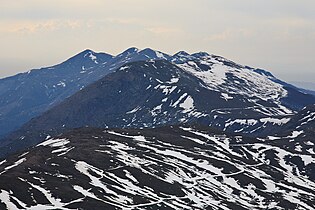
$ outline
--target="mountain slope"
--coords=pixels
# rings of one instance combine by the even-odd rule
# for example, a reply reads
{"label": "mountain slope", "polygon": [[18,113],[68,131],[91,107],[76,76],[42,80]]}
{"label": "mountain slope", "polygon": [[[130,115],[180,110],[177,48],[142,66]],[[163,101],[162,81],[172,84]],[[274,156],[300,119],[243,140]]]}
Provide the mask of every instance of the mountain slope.
{"label": "mountain slope", "polygon": [[306,107],[296,114],[288,124],[286,129],[288,130],[292,130],[294,129],[301,132],[302,130],[305,134],[306,132],[309,136],[310,137],[315,134],[315,103],[314,105],[310,105]]}
{"label": "mountain slope", "polygon": [[73,94],[88,84],[98,79],[99,76],[104,76],[107,70],[101,71],[95,67],[105,63],[112,58],[112,56],[104,53],[95,53],[89,50],[86,50],[58,65],[50,67],[34,70],[14,76],[6,78],[0,80],[0,136],[5,134],[19,127],[33,117],[38,115],[67,97]]}
{"label": "mountain slope", "polygon": [[[283,128],[279,131],[277,136],[270,136],[271,139],[277,140],[282,144],[288,144],[285,142],[293,142],[287,146],[287,150],[288,149],[292,151],[299,152],[302,154],[310,154],[314,155],[315,153],[314,143],[315,127],[315,105],[311,105],[306,107],[295,115]],[[315,177],[315,173],[313,170],[313,177]],[[281,141],[278,140],[281,139]]]}
{"label": "mountain slope", "polygon": [[85,128],[75,130],[54,138],[48,139],[27,152],[10,157],[0,163],[0,202],[1,209],[11,208],[20,209],[169,209],[315,209],[314,203],[315,179],[309,176],[315,166],[315,155],[306,155],[284,149],[285,145],[278,145],[273,141],[228,136],[208,128],[196,127],[166,127],[153,129],[134,130]]}

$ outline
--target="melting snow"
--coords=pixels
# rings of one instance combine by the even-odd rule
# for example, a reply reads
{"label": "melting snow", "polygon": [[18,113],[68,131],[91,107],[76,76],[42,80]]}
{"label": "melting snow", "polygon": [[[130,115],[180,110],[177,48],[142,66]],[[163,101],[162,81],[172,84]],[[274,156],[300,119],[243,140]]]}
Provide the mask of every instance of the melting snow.
{"label": "melting snow", "polygon": [[248,125],[252,125],[250,126],[257,124],[258,122],[257,120],[253,119],[234,119],[236,120],[228,121],[225,125],[226,128],[233,125],[233,124]]}
{"label": "melting snow", "polygon": [[[86,177],[85,183],[81,185],[72,182],[74,190],[83,196],[77,200],[71,202],[82,202],[86,199],[94,199],[118,208],[127,209],[141,209],[154,204],[163,203],[173,209],[229,209],[224,206],[225,200],[247,209],[267,209],[270,205],[270,200],[266,200],[266,196],[273,196],[276,191],[281,199],[292,198],[296,202],[302,202],[301,206],[308,207],[305,198],[314,199],[314,194],[315,184],[304,176],[295,174],[294,166],[286,161],[287,157],[297,156],[301,158],[306,166],[315,162],[315,158],[310,155],[295,154],[275,146],[261,143],[232,144],[230,139],[223,135],[215,135],[189,128],[180,128],[184,131],[183,142],[191,141],[196,143],[193,148],[188,149],[172,141],[168,142],[157,138],[153,141],[148,141],[145,136],[139,135],[135,136],[114,131],[104,131],[110,134],[128,138],[124,141],[119,137],[116,142],[112,137],[106,144],[98,145],[103,149],[98,151],[109,157],[108,164],[101,164],[96,167],[85,161],[72,160],[76,170]],[[55,197],[43,178],[35,177],[41,174],[31,170],[29,172],[39,185],[20,179],[38,191],[51,203],[43,206],[39,204],[34,207],[27,208],[25,204],[14,197],[13,193],[5,190],[0,190],[0,200],[9,208],[16,209],[17,204],[25,209],[65,209],[68,204]],[[171,193],[157,191],[142,183],[141,173],[145,174],[145,177],[152,177],[152,180],[157,179],[161,184],[181,186],[182,196]],[[267,151],[276,154],[272,161],[276,161],[280,164],[268,165]],[[64,140],[50,139],[40,144],[47,146],[58,144]],[[144,197],[148,201],[141,203],[136,203],[132,198],[136,196]],[[55,174],[47,174],[45,175],[66,179],[70,177],[59,173]],[[273,177],[274,172],[284,177],[281,181],[277,181],[277,177]],[[55,148],[56,154],[68,148]],[[274,201],[272,206],[278,206]]]}
{"label": "melting snow", "polygon": [[226,101],[229,100],[233,99],[233,97],[228,95],[229,94],[223,93],[221,93],[222,98],[226,100]]}
{"label": "melting snow", "polygon": [[176,107],[182,100],[184,98],[189,94],[185,93],[184,94],[180,96],[178,100],[171,105],[172,107]]}
{"label": "melting snow", "polygon": [[89,54],[89,58],[93,61],[94,61],[95,64],[98,64],[97,59],[98,58],[94,55],[92,55],[94,54],[90,52]]}
{"label": "melting snow", "polygon": [[156,51],[155,52],[157,57],[161,59],[165,59],[166,61],[165,55],[164,57],[163,53]]}
{"label": "melting snow", "polygon": [[61,81],[56,85],[59,86],[66,87],[66,83]]}
{"label": "melting snow", "polygon": [[70,143],[70,141],[66,139],[50,139],[48,140],[43,142],[37,145],[36,147],[41,146],[59,147],[64,146],[69,143]]}
{"label": "melting snow", "polygon": [[[255,97],[259,98],[264,101],[273,100],[278,106],[278,110],[279,114],[292,114],[292,111],[285,107],[281,105],[280,99],[287,96],[287,91],[283,87],[283,86],[271,80],[268,76],[257,73],[250,69],[240,66],[232,67],[224,64],[224,59],[220,59],[209,56],[204,58],[204,59],[201,63],[210,67],[210,70],[205,71],[200,69],[196,64],[197,63],[191,61],[187,63],[177,65],[185,71],[195,76],[200,79],[206,84],[209,89],[214,91],[223,92],[222,97],[226,100],[233,99],[226,93],[232,94],[236,94],[243,95],[249,97]],[[230,78],[231,75],[235,78]]]}
{"label": "melting snow", "polygon": [[270,123],[274,124],[281,125],[288,123],[290,120],[290,118],[284,118],[280,119],[274,118],[263,118],[259,120],[260,122],[265,123]]}
{"label": "melting snow", "polygon": [[194,101],[192,97],[190,96],[188,96],[183,103],[182,103],[178,106],[184,109],[183,113],[186,113],[192,111],[194,108]]}
{"label": "melting snow", "polygon": [[137,107],[132,110],[131,110],[125,113],[127,114],[131,114],[136,112],[142,108],[138,106]]}
{"label": "melting snow", "polygon": [[168,84],[173,84],[178,83],[179,79],[180,78],[172,78],[171,80],[166,82]]}
{"label": "melting snow", "polygon": [[13,168],[19,165],[25,161],[26,161],[26,158],[22,158],[17,161],[12,165],[8,166],[4,168],[4,171],[0,172],[0,175],[7,172],[8,171]]}
{"label": "melting snow", "polygon": [[295,138],[302,134],[303,133],[305,132],[303,131],[293,131],[291,136],[286,137],[289,138]]}
{"label": "melting snow", "polygon": [[130,68],[130,66],[124,66],[119,69],[120,71],[125,70]]}

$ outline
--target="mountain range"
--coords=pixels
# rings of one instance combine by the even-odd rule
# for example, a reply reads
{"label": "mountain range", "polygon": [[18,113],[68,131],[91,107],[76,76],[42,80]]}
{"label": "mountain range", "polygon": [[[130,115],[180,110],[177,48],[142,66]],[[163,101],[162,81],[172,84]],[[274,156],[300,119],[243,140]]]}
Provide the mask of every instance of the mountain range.
{"label": "mountain range", "polygon": [[192,54],[182,51],[172,55],[149,49],[130,48],[116,56],[86,50],[58,65],[35,70],[0,80],[0,156],[5,158],[0,164],[0,185],[3,208],[24,209],[92,209],[192,209],[265,209],[269,208],[292,209],[314,209],[315,169],[314,137],[315,125],[315,97],[311,93],[280,80],[265,70],[238,64],[223,57],[202,52]]}
{"label": "mountain range", "polygon": [[229,94],[240,94],[248,98],[253,96],[253,101],[258,100],[268,100],[272,97],[277,100],[279,105],[284,104],[291,109],[298,110],[310,103],[314,100],[304,96],[299,90],[296,94],[297,89],[274,78],[271,73],[258,69],[242,66],[221,57],[202,53],[189,54],[184,52],[180,52],[172,56],[167,55],[163,53],[149,49],[141,50],[135,48],[131,48],[118,55],[114,56],[104,53],[96,53],[90,50],[86,50],[80,53],[60,64],[50,67],[30,71],[0,80],[0,136],[3,136],[17,129],[22,125],[31,119],[40,115],[80,90],[107,75],[126,63],[130,63],[138,61],[159,60],[166,60],[201,80],[211,91],[222,92],[222,97],[228,100],[232,98]]}

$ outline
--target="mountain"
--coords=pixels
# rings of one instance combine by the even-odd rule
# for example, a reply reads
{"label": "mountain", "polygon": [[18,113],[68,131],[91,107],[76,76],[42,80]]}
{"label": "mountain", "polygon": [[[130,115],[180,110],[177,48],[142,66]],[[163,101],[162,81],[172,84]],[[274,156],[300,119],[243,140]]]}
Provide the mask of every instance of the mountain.
{"label": "mountain", "polygon": [[[80,53],[60,64],[50,67],[34,70],[21,74],[0,80],[0,137],[20,128],[23,124],[53,107],[80,90],[105,76],[125,64],[139,61],[160,60],[166,60],[202,80],[206,84],[207,88],[213,91],[222,92],[221,96],[227,100],[231,100],[232,95],[239,94],[254,98],[252,103],[258,96],[260,100],[269,100],[271,95],[273,102],[278,100],[277,104],[283,104],[293,110],[300,110],[306,105],[314,103],[314,99],[312,99],[300,90],[275,78],[272,74],[264,70],[251,68],[237,64],[222,57],[213,55],[203,52],[191,54],[181,51],[172,56],[148,48],[143,50],[135,48],[130,48],[116,56],[112,56],[104,53],[96,53],[90,50],[86,50]],[[271,92],[274,87],[275,92]]]}
{"label": "mountain", "polygon": [[171,126],[158,128],[134,129],[107,129],[85,128],[75,129],[57,137],[47,139],[26,152],[11,156],[0,163],[0,209],[140,209],[311,209],[315,209],[315,179],[314,175],[315,159],[315,154],[303,154],[299,151],[285,149],[294,141],[288,141],[284,144],[279,144],[278,140],[247,138],[239,136],[233,137],[207,127],[193,127]]}
{"label": "mountain", "polygon": [[43,112],[79,90],[89,83],[98,79],[107,73],[104,70],[96,68],[110,60],[113,56],[103,53],[96,53],[90,50],[86,50],[60,64],[50,67],[38,69],[6,78],[0,80],[0,136],[5,134],[19,127],[27,121]]}
{"label": "mountain", "polygon": [[304,93],[277,79],[269,72],[240,65],[219,56],[210,55],[205,53],[198,53],[190,55],[183,52],[177,53],[171,59],[151,50],[137,51],[132,49],[131,52],[127,51],[118,57],[123,57],[127,60],[142,60],[138,58],[143,54],[148,56],[159,55],[154,59],[126,63],[96,82],[88,86],[49,110],[25,124],[21,128],[7,136],[0,144],[0,152],[2,156],[33,145],[52,135],[56,135],[69,129],[88,126],[93,127],[116,127],[123,128],[130,127],[137,128],[179,124],[183,123],[190,124],[200,124],[217,128],[227,132],[258,136],[274,135],[292,118],[297,111],[306,105],[315,103],[315,97]]}
{"label": "mountain", "polygon": [[96,53],[90,50],[86,50],[74,56],[62,63],[54,66],[33,70],[0,80],[0,137],[4,136],[12,131],[17,129],[22,125],[34,117],[38,116],[45,111],[49,109],[86,86],[96,81],[117,68],[126,63],[143,60],[156,59],[170,59],[170,56],[160,52],[149,49],[140,50],[136,48],[130,48],[115,57],[105,53]]}

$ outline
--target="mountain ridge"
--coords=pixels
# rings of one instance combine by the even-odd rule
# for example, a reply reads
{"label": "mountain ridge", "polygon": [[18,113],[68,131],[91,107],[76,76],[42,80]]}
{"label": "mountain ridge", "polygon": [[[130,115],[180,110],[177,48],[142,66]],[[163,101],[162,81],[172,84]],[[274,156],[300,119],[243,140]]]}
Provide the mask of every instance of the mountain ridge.
{"label": "mountain ridge", "polygon": [[[196,123],[218,128],[227,132],[234,132],[254,136],[276,135],[291,118],[298,109],[291,110],[291,108],[302,107],[309,101],[315,102],[315,98],[293,89],[293,91],[284,86],[286,83],[276,83],[274,77],[260,70],[255,73],[255,69],[239,65],[218,56],[212,56],[202,53],[200,59],[195,57],[193,61],[188,61],[176,63],[164,59],[129,62],[117,68],[112,72],[73,95],[40,116],[31,120],[18,130],[12,133],[1,142],[0,153],[5,154],[31,146],[50,135],[55,135],[68,129],[87,126],[98,127],[149,127],[185,123]],[[298,106],[287,107],[283,101],[287,99],[294,101]],[[130,60],[128,50],[122,53]],[[137,56],[139,51],[131,49]],[[298,100],[304,97],[308,100]],[[20,142],[21,137],[24,141]],[[298,95],[292,98],[294,94]]]}

